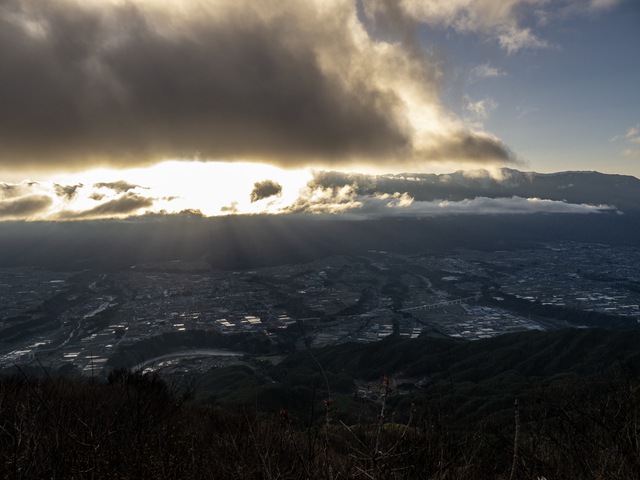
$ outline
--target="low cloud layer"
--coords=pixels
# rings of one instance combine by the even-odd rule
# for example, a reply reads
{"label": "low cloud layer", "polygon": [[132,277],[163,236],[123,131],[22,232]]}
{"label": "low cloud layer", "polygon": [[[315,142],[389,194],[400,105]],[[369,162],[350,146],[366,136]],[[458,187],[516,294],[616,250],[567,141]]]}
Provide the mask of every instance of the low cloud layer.
{"label": "low cloud layer", "polygon": [[339,214],[347,219],[368,219],[388,217],[411,217],[422,218],[449,215],[490,215],[547,213],[552,214],[579,214],[615,212],[617,208],[607,205],[573,204],[563,201],[534,198],[511,197],[507,198],[497,198],[479,197],[457,201],[442,200],[428,201],[416,201],[406,193],[363,195],[358,195],[353,187],[345,186],[340,188],[325,188],[317,187],[308,191],[306,195],[302,195],[296,203],[290,207],[289,213],[335,214]]}
{"label": "low cloud layer", "polygon": [[[246,182],[245,188],[211,189],[210,182],[204,181],[200,190],[191,185],[177,195],[167,195],[161,186],[151,184],[144,186],[124,180],[103,182],[89,181],[62,183],[29,182],[17,183],[0,183],[0,220],[36,220],[59,221],[122,218],[151,214],[160,216],[177,214],[187,211],[197,211],[203,216],[246,214],[334,214],[346,219],[358,219],[388,217],[428,217],[446,215],[487,215],[545,213],[553,214],[618,213],[640,211],[640,181],[634,178],[588,172],[568,172],[553,174],[540,174],[509,169],[460,171],[449,174],[395,174],[377,175],[321,171],[311,172],[301,181],[292,182],[284,176],[277,181],[272,179]],[[189,197],[188,191],[198,190],[198,194]]]}
{"label": "low cloud layer", "polygon": [[[500,140],[485,132],[470,130],[442,106],[438,95],[443,72],[427,52],[416,53],[403,42],[376,39],[364,23],[354,0],[290,0],[284,5],[276,0],[253,1],[243,0],[160,2],[137,0],[106,2],[71,0],[6,0],[0,4],[0,164],[7,169],[55,170],[105,165],[121,167],[146,164],[168,158],[207,160],[259,160],[290,167],[304,165],[387,164],[415,166],[444,161],[485,164],[514,162],[514,156]],[[431,21],[424,11],[411,10],[401,1],[403,12],[419,21]],[[517,2],[510,1],[506,11],[514,11]],[[441,14],[434,19],[447,23]],[[440,2],[428,2],[441,8]]]}

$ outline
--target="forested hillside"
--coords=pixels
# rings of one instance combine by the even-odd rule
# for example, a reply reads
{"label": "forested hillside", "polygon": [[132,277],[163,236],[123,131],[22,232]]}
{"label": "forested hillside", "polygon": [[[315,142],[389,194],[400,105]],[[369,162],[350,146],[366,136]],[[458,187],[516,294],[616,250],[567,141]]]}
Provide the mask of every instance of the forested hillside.
{"label": "forested hillside", "polygon": [[274,367],[216,369],[189,386],[170,383],[153,374],[114,370],[106,383],[77,379],[29,378],[21,372],[0,379],[0,472],[3,478],[281,478],[286,479],[319,478],[466,478],[636,478],[640,473],[640,430],[636,421],[640,412],[637,333],[591,330],[567,330],[557,332],[507,335],[477,342],[425,339],[403,341],[395,339],[369,345],[349,345],[296,353]]}

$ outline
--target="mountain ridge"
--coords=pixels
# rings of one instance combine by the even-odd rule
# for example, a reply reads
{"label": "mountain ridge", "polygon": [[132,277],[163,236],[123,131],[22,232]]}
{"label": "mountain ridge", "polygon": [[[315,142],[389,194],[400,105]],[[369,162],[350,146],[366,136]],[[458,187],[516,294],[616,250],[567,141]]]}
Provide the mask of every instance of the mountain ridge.
{"label": "mountain ridge", "polygon": [[385,175],[374,175],[332,172],[319,172],[316,176],[316,183],[325,188],[343,187],[349,185],[353,186],[358,193],[368,195],[383,194],[406,193],[418,201],[429,201],[442,200],[459,201],[478,197],[499,198],[516,196],[526,198],[536,198],[580,204],[601,205],[613,205],[620,209],[636,212],[640,210],[640,179],[628,175],[608,174],[595,171],[569,171],[550,173],[524,172],[516,169],[503,168],[495,172],[484,170],[459,171],[443,174],[432,174],[408,173]]}

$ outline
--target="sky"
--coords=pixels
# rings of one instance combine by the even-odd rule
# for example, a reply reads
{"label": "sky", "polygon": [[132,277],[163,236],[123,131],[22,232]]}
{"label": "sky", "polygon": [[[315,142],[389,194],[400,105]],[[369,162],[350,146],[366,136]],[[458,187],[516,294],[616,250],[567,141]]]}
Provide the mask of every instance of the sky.
{"label": "sky", "polygon": [[[378,174],[471,171],[483,170],[500,177],[503,167],[542,172],[590,170],[640,177],[640,6],[637,0],[189,0],[1,0],[0,13],[0,220],[77,220],[192,211],[208,216],[242,213],[289,213],[302,204],[313,213],[315,202],[324,206],[350,191],[321,190],[313,181],[322,170]],[[411,212],[426,210],[400,191],[392,198],[352,203],[352,210],[374,203]]]}

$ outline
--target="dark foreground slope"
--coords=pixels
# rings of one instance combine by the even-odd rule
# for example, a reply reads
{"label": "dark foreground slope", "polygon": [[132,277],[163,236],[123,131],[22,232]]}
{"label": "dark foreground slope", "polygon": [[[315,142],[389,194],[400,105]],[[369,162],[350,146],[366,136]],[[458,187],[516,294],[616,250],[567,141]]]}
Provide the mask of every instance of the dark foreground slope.
{"label": "dark foreground slope", "polygon": [[[415,402],[406,416],[395,414],[395,399],[407,396],[389,375],[372,385],[367,395],[354,398],[357,412],[348,413],[340,395],[327,396],[318,385],[313,397],[296,412],[282,407],[261,412],[258,395],[250,405],[229,407],[193,404],[187,395],[179,395],[157,376],[115,371],[108,384],[66,379],[28,379],[20,375],[0,379],[0,474],[1,478],[109,478],[181,478],[294,479],[373,478],[496,479],[521,478],[635,479],[640,473],[640,432],[637,421],[640,410],[639,373],[632,367],[638,351],[637,339],[625,340],[614,332],[586,332],[564,331],[550,335],[546,352],[542,341],[545,335],[529,338],[523,336],[466,344],[451,343],[425,352],[426,342],[391,342],[350,350],[346,347],[315,352],[315,368],[325,365],[325,373],[336,372],[342,363],[346,375],[374,365],[398,373],[404,362],[409,369],[449,371],[448,390],[434,378],[420,388],[438,393]],[[497,408],[488,407],[479,417],[461,411],[456,391],[466,383],[482,390],[484,380],[501,378],[510,406],[507,416],[493,414]],[[507,385],[518,375],[529,376],[526,387],[520,386],[516,395]],[[294,355],[280,367],[280,373],[307,362]]]}
{"label": "dark foreground slope", "polygon": [[520,332],[472,342],[445,338],[421,338],[412,340],[391,337],[379,342],[367,344],[347,344],[294,353],[274,367],[259,365],[214,369],[199,379],[200,390],[196,398],[231,405],[259,405],[273,411],[286,407],[302,416],[313,399],[329,397],[339,399],[345,418],[355,421],[361,406],[358,398],[374,396],[383,376],[389,377],[394,393],[387,398],[387,404],[398,418],[407,418],[415,405],[431,405],[446,400],[450,408],[463,421],[481,421],[489,417],[502,420],[510,417],[514,399],[529,397],[541,388],[556,388],[571,383],[592,380],[621,368],[640,366],[640,331],[619,331],[592,329],[567,329],[553,332]]}

